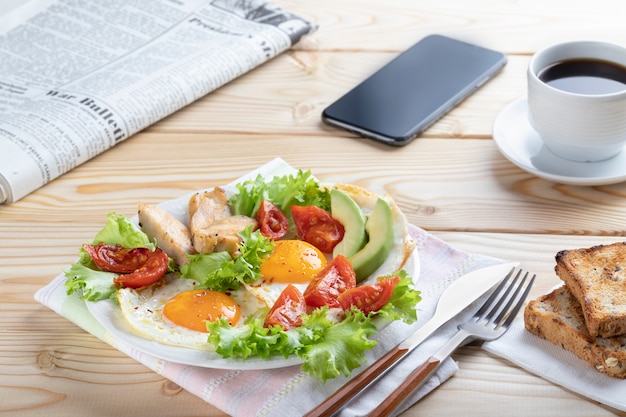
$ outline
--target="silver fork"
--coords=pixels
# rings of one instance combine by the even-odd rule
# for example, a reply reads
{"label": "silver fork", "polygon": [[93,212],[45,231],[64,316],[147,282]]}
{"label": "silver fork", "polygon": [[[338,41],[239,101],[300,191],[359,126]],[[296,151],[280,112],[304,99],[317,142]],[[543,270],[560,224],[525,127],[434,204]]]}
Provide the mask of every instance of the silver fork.
{"label": "silver fork", "polygon": [[430,357],[419,367],[406,377],[399,387],[376,408],[369,416],[381,417],[387,416],[401,404],[407,397],[424,383],[435,371],[443,360],[453,353],[457,348],[475,340],[481,340],[488,341],[497,339],[507,331],[523,304],[534,282],[535,274],[528,280],[529,273],[527,272],[522,276],[523,271],[519,270],[513,278],[513,269],[503,280],[479,309],[472,318],[458,326],[458,332],[436,353]]}

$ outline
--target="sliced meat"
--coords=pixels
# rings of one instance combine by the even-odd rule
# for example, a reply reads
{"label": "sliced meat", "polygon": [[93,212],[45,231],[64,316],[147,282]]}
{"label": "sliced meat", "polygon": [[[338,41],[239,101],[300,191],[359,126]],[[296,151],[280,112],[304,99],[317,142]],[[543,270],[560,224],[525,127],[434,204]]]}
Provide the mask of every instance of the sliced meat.
{"label": "sliced meat", "polygon": [[159,247],[180,266],[188,262],[186,255],[195,253],[191,240],[191,234],[188,228],[171,214],[157,206],[148,204],[139,203],[138,212],[138,217],[140,225],[145,233],[151,238],[156,240]]}
{"label": "sliced meat", "polygon": [[251,226],[256,229],[257,223],[255,219],[241,215],[235,215],[218,221],[201,230],[197,230],[192,236],[192,241],[194,249],[199,253],[210,253],[218,251],[227,251],[233,255],[237,250],[241,241],[239,235],[246,227]]}
{"label": "sliced meat", "polygon": [[189,228],[192,235],[198,231],[206,228],[210,225],[216,222],[231,216],[231,212],[227,197],[223,189],[216,187],[212,191],[208,191],[194,194],[189,201]]}

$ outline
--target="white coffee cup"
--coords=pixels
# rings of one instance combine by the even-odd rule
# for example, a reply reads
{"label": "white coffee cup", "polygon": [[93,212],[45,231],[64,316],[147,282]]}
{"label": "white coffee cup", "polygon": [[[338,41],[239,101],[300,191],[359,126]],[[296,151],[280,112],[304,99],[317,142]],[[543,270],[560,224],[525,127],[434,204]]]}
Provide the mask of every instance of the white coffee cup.
{"label": "white coffee cup", "polygon": [[592,41],[575,41],[551,46],[536,53],[531,59],[527,72],[528,90],[529,121],[548,149],[558,156],[575,161],[599,161],[609,159],[622,151],[626,145],[626,83],[621,90],[617,83],[607,90],[593,88],[589,91],[579,91],[578,86],[568,91],[561,86],[555,87],[558,80],[546,81],[545,70],[558,63],[568,62],[579,61],[608,62],[617,68],[621,67],[626,73],[626,48],[608,43]]}

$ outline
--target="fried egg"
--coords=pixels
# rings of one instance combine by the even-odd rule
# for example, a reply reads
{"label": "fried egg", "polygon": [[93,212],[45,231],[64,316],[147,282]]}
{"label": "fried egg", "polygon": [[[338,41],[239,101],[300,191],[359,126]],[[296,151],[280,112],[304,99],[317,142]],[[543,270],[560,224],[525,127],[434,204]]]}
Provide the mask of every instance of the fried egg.
{"label": "fried egg", "polygon": [[233,325],[237,325],[250,316],[267,312],[267,306],[243,288],[227,294],[208,290],[195,290],[194,281],[180,278],[173,274],[168,274],[162,284],[135,289],[125,288],[118,290],[117,296],[122,313],[135,332],[143,337],[163,344],[209,351],[213,346],[207,343],[206,320],[214,320],[223,316]]}
{"label": "fried egg", "polygon": [[272,307],[282,292],[288,284],[293,284],[303,293],[309,283],[327,264],[327,257],[316,247],[306,242],[298,240],[281,240],[275,242],[274,252],[261,264],[261,280],[254,284],[246,285],[246,289],[264,303],[268,308]]}

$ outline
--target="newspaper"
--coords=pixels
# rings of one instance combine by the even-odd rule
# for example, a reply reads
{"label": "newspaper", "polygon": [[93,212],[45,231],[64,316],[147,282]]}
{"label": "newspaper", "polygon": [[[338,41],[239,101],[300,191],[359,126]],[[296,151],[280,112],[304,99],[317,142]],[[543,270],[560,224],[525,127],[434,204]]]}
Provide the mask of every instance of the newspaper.
{"label": "newspaper", "polygon": [[32,0],[25,3],[17,3],[0,17],[0,203],[12,203],[73,168],[126,139],[141,130],[286,50],[316,28],[313,24],[269,3],[258,0]]}

